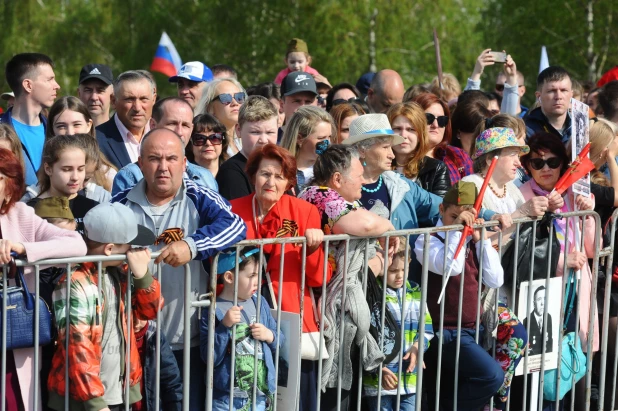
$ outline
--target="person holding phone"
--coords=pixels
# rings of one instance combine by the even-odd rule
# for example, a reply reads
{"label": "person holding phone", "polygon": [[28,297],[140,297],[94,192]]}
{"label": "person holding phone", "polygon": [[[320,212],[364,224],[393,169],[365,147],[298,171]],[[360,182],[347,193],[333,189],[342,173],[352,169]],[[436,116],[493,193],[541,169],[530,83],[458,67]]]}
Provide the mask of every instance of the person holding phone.
{"label": "person holding phone", "polygon": [[523,86],[523,75],[521,75],[521,87],[519,84],[519,75],[522,74],[517,71],[516,64],[512,57],[504,51],[500,52],[494,52],[489,49],[485,49],[478,57],[471,76],[468,80],[464,91],[469,90],[480,90],[481,82],[480,78],[484,71],[485,67],[493,65],[497,63],[503,63],[503,70],[497,79],[504,75],[505,81],[500,85],[496,82],[496,92],[503,97],[499,112],[523,117],[522,113],[523,109],[520,105],[521,98],[525,92],[525,86]]}

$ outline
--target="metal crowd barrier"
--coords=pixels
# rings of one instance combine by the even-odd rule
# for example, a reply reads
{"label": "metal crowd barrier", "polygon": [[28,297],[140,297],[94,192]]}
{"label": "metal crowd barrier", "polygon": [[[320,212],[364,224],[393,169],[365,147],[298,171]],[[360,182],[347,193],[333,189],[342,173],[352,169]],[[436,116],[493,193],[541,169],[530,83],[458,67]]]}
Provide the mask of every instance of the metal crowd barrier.
{"label": "metal crowd barrier", "polygon": [[[598,410],[613,409],[615,404],[611,401],[611,408],[603,405],[603,396],[608,391],[616,395],[616,378],[618,367],[618,355],[614,355],[608,365],[608,335],[610,319],[609,306],[612,277],[612,266],[618,210],[615,211],[612,222],[610,247],[601,247],[601,225],[599,215],[593,212],[571,212],[562,214],[558,217],[580,221],[584,217],[592,217],[595,225],[594,254],[591,260],[591,266],[593,281],[591,287],[591,308],[588,318],[588,343],[586,349],[586,375],[581,384],[585,384],[585,392],[583,400],[577,390],[573,387],[568,398],[563,401],[564,409],[578,410],[591,410],[591,393],[593,369],[592,340],[597,313],[596,298],[600,260],[603,259],[606,272],[605,291],[603,303],[601,327],[600,359],[599,363],[600,375]],[[405,252],[405,262],[413,251],[415,237],[425,234],[422,267],[420,275],[421,305],[419,316],[418,335],[423,338],[426,326],[425,317],[428,298],[438,298],[427,294],[430,233],[445,233],[447,245],[450,233],[462,230],[462,225],[449,226],[389,232],[385,236],[386,248],[393,237],[401,236],[406,238],[408,246]],[[302,258],[301,281],[299,285],[300,304],[298,342],[302,342],[303,313],[311,307],[304,307],[304,297],[306,278],[305,266],[307,253],[306,241],[304,237],[274,239],[246,240],[235,245],[237,249],[250,245],[259,247],[258,304],[256,308],[257,322],[259,322],[265,256],[264,246],[280,245],[284,250],[294,247],[299,247]],[[363,242],[364,261],[361,281],[364,293],[367,288],[367,282],[370,239],[340,235],[326,235],[322,244],[326,263],[322,273],[322,281],[321,294],[323,298],[327,295],[326,281],[329,246],[344,247],[346,254],[343,272],[347,272],[349,261],[347,250]],[[191,311],[195,309],[194,315],[198,315],[203,307],[216,307],[216,294],[217,280],[215,275],[210,276],[209,289],[199,291],[203,294],[199,300],[191,301],[191,279],[189,267],[185,265],[184,274],[184,322],[185,336],[190,336],[191,321]],[[444,409],[440,404],[442,397],[440,393],[442,380],[441,373],[443,338],[434,338],[431,343],[438,344],[438,351],[436,381],[425,380],[423,367],[424,349],[418,349],[416,393],[416,411],[421,411],[423,400],[428,400],[424,387],[435,386],[434,409]],[[99,292],[101,292],[102,262],[125,260],[124,255],[106,257],[102,256],[88,256],[77,258],[53,259],[29,263],[23,260],[15,261],[19,267],[32,267],[36,282],[35,295],[39,298],[39,273],[42,266],[65,266],[70,279],[71,267],[82,262],[94,262],[98,264],[99,272]],[[521,377],[515,377],[523,379],[523,395],[522,410],[542,410],[549,403],[543,400],[543,389],[546,353],[544,343],[540,371],[536,377],[526,373]],[[190,410],[189,403],[190,392],[189,387],[190,364],[201,359],[190,358],[190,337],[185,337],[184,341],[183,393],[182,410]],[[460,346],[462,311],[464,302],[462,298],[464,272],[461,277],[456,346],[456,355],[454,391],[458,388],[458,365]],[[213,356],[210,354],[206,367],[206,403],[203,408],[210,411],[213,397],[214,369]],[[359,347],[359,371],[355,377],[359,388],[355,398],[350,399],[350,409],[361,410],[363,377],[362,368],[362,357],[365,347]],[[156,339],[156,378],[155,397],[160,399],[160,338],[161,328],[159,311],[157,316]],[[514,221],[512,245],[517,256],[521,224],[531,223],[535,232],[539,219],[522,218]],[[6,323],[7,266],[4,266],[2,280],[3,299],[2,310],[2,341],[6,341],[7,334]],[[482,260],[479,269],[479,287],[475,304],[476,308],[476,342],[479,343],[481,297],[482,289]],[[342,295],[339,330],[340,345],[343,345],[345,337],[343,324],[345,320],[346,282],[345,276],[342,281]],[[213,354],[214,348],[215,309],[210,309],[208,323],[209,332],[207,343],[208,351]],[[39,367],[40,357],[39,350],[33,350],[33,383],[35,387],[47,383],[39,380]],[[3,394],[6,388],[6,357],[8,353],[3,343],[1,353],[2,365],[0,369],[0,388]],[[560,309],[557,367],[560,376],[561,363],[563,310]],[[160,265],[154,267],[153,275],[161,282],[162,295],[165,299],[165,283],[172,281],[181,281],[177,278],[162,278]],[[336,395],[337,400],[336,409],[341,409],[342,389],[342,367],[338,367]],[[318,362],[317,388],[318,411],[322,394],[322,385],[321,376],[323,368],[323,360]],[[282,251],[279,264],[280,271],[278,295],[282,296],[282,285],[285,275],[283,268],[286,255]],[[566,281],[562,281],[562,296],[559,301],[549,301],[549,291],[545,295],[545,308],[550,304],[563,306]],[[125,375],[124,409],[129,411],[129,372]],[[515,312],[516,293],[515,277],[511,285],[509,307]],[[493,221],[474,226],[481,229],[483,236],[489,230],[496,228],[498,222]],[[281,335],[281,321],[282,315],[281,304],[277,304],[275,317],[277,324],[277,336]],[[386,287],[383,287],[381,328],[385,327]],[[278,345],[274,354],[275,376],[279,374],[279,359],[280,349]],[[498,232],[497,248],[501,256],[506,236]],[[295,408],[299,408],[298,399],[300,395],[300,375],[293,384],[297,400]],[[257,395],[257,374],[255,373],[251,397],[254,408]],[[38,346],[38,305],[35,305],[35,345]],[[579,329],[579,315],[581,299],[578,293],[577,305],[575,309],[576,330]],[[612,386],[608,387],[604,377],[608,369],[614,370]],[[432,324],[444,323],[444,300],[440,307],[440,319],[432,318]],[[235,349],[230,351],[232,366],[231,371],[230,388],[234,383],[234,363]],[[131,303],[126,305],[128,324],[126,329],[132,329]],[[325,297],[319,301],[318,311],[320,320],[326,308]],[[528,287],[528,306],[524,308],[526,313],[530,313],[532,298],[532,287]],[[386,278],[389,261],[388,254],[385,254],[382,275]],[[405,263],[404,288],[405,294],[406,281],[410,276],[410,265]],[[550,288],[550,280],[555,274],[548,271],[545,278],[545,288]],[[34,405],[40,400],[39,390],[34,388],[32,396]],[[402,349],[399,358],[399,369],[398,382],[402,377],[402,358],[404,354]],[[522,360],[523,368],[527,370],[529,353],[527,349]],[[126,365],[128,370],[130,351],[130,339],[126,345]],[[216,272],[219,253],[211,263],[211,272]],[[277,392],[275,392],[271,410],[283,409],[277,406]],[[320,338],[324,337],[324,321],[319,321]],[[546,331],[548,309],[544,310],[543,330]],[[234,292],[234,305],[238,304],[238,290],[237,283]],[[66,392],[69,393],[68,366],[66,370]],[[131,301],[131,287],[127,287],[126,300]],[[403,348],[404,336],[404,320],[402,317],[401,333]],[[399,408],[401,394],[397,393],[395,410]],[[234,390],[230,389],[230,410],[232,409]],[[506,410],[515,410],[509,397]],[[235,341],[236,325],[231,328],[232,341]],[[382,366],[378,366],[378,381],[382,380]],[[580,240],[580,249],[585,250],[583,233]],[[495,358],[496,347],[495,340],[490,352]],[[444,329],[440,328],[434,330],[435,335],[442,335]],[[258,363],[258,351],[255,349],[254,368]],[[69,409],[69,397],[65,394],[65,408]],[[618,352],[618,332],[613,353]],[[569,224],[566,225],[565,239],[569,238]],[[450,264],[445,253],[444,262],[445,269]],[[238,276],[238,254],[234,276]],[[5,404],[3,400],[0,405],[0,411],[5,411]],[[67,284],[67,296],[70,296],[70,281]],[[383,339],[379,338],[378,345],[383,349]],[[378,409],[381,399],[381,391],[378,391]],[[340,364],[343,359],[341,350],[338,354]],[[456,394],[453,409],[458,409]],[[528,381],[533,379],[538,382],[529,386]],[[67,338],[70,324],[71,321],[67,321]],[[300,355],[298,355],[298,369],[300,370]],[[320,344],[319,350],[321,358],[323,349]],[[67,304],[67,319],[69,318],[69,305]],[[157,411],[159,408],[159,401],[155,401]],[[533,279],[532,269],[528,281]],[[566,248],[563,257],[566,265]],[[489,403],[490,407],[494,406],[493,399]],[[526,332],[530,333],[530,321]],[[553,405],[560,406],[560,400]],[[153,254],[152,259],[156,258],[158,254]],[[579,278],[576,285],[579,290]],[[536,247],[533,239],[532,248]],[[447,277],[443,276],[443,284]],[[480,245],[486,240],[482,239]]]}

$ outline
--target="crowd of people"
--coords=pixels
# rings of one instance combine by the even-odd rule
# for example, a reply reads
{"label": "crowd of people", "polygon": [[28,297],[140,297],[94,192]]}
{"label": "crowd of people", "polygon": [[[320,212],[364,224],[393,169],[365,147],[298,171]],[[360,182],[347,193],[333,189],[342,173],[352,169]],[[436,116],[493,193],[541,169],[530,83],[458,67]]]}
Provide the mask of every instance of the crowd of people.
{"label": "crowd of people", "polygon": [[[548,216],[559,256],[539,262],[552,277],[570,278],[577,271],[576,314],[556,328],[575,333],[584,352],[598,363],[601,332],[608,332],[608,364],[613,364],[618,321],[618,289],[611,280],[609,308],[604,305],[606,278],[590,269],[596,249],[610,244],[610,218],[618,202],[618,80],[606,75],[595,88],[582,88],[576,98],[590,105],[591,196],[553,190],[571,162],[571,100],[578,82],[561,66],[549,66],[535,78],[535,107],[522,106],[527,84],[511,56],[499,64],[489,49],[480,54],[463,91],[458,80],[446,72],[431,83],[406,86],[397,71],[387,69],[362,75],[356,83],[332,83],[312,65],[307,43],[293,38],[286,47],[286,67],[270,82],[242,87],[232,66],[187,62],[169,81],[177,85],[178,96],[159,97],[154,77],[146,70],[129,70],[115,76],[105,64],[85,64],[80,73],[76,96],[59,97],[52,59],[40,53],[16,54],[6,65],[5,77],[11,89],[10,106],[0,119],[0,264],[12,266],[14,257],[32,262],[49,258],[126,255],[125,261],[93,262],[44,268],[38,273],[40,294],[50,308],[56,330],[54,342],[42,347],[38,370],[33,369],[34,347],[6,349],[6,410],[122,410],[128,402],[132,410],[181,410],[184,383],[189,384],[189,410],[268,410],[277,399],[276,354],[288,340],[270,309],[301,314],[302,346],[298,388],[300,411],[356,409],[358,397],[364,410],[428,409],[463,410],[522,409],[523,382],[514,373],[523,356],[558,350],[551,318],[543,324],[544,289],[534,293],[535,314],[521,321],[515,313],[521,278],[512,281],[503,256],[517,242],[515,218]],[[464,240],[464,252],[454,255],[463,232],[383,237],[394,230],[473,224],[497,220],[496,229],[476,229]],[[184,305],[208,292],[211,276],[217,276],[216,303],[200,310]],[[596,244],[594,217],[563,219],[561,212],[596,211],[601,218],[604,244]],[[304,246],[279,243],[234,247],[240,240],[304,237]],[[606,378],[606,396],[595,400],[609,404],[615,391],[612,368],[605,376],[593,371],[593,385]],[[489,92],[480,90],[485,67],[504,64]],[[582,409],[586,394],[583,379],[567,395]],[[323,243],[325,234],[349,234],[352,241]],[[610,314],[609,329],[600,331],[598,312]],[[24,269],[29,290],[36,289],[34,270]],[[214,379],[207,389],[206,364],[212,360]],[[485,181],[489,181],[479,210],[473,208]],[[416,392],[418,370],[423,367],[423,392]],[[206,390],[212,388],[212,403],[206,403]],[[543,409],[556,409],[548,397]],[[190,364],[184,363],[188,338]],[[215,273],[210,259],[219,254]],[[185,330],[184,312],[192,315]],[[190,381],[181,380],[187,366]]]}

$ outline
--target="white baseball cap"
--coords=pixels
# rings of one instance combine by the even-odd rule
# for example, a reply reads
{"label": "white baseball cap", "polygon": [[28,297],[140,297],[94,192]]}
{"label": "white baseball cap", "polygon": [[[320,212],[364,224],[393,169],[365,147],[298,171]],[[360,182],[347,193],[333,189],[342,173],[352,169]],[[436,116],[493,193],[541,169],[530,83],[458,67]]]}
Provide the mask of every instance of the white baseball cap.
{"label": "white baseball cap", "polygon": [[1,94],[0,97],[2,100],[7,101],[11,98],[14,98],[15,96],[13,92],[5,92]]}
{"label": "white baseball cap", "polygon": [[178,82],[179,78],[182,78],[197,82],[207,82],[212,81],[214,77],[212,72],[210,68],[203,63],[196,61],[188,62],[181,67],[176,76],[169,77],[169,82],[175,83]]}
{"label": "white baseball cap", "polygon": [[90,240],[106,244],[127,244],[141,246],[148,246],[154,243],[156,238],[153,232],[144,226],[138,224],[133,211],[124,205],[119,203],[101,203],[86,213],[83,220],[86,237]]}

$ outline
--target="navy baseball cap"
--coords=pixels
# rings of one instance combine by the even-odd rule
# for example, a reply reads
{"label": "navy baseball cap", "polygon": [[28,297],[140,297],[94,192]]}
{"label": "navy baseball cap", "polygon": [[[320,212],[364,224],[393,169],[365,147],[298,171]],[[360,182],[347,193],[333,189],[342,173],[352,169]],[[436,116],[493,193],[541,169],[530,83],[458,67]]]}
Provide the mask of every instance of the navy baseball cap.
{"label": "navy baseball cap", "polygon": [[317,96],[317,86],[314,78],[312,75],[305,72],[298,71],[296,72],[292,72],[287,75],[282,82],[281,87],[281,96],[287,96],[302,92],[309,92]]}
{"label": "navy baseball cap", "polygon": [[176,76],[169,77],[169,82],[173,83],[177,83],[180,78],[182,78],[197,82],[207,82],[212,81],[214,77],[212,72],[210,68],[203,63],[196,61],[188,62],[182,66]]}
{"label": "navy baseball cap", "polygon": [[367,95],[369,89],[372,81],[376,74],[376,73],[372,72],[368,72],[368,73],[363,74],[358,80],[356,84],[357,89],[364,95]]}

